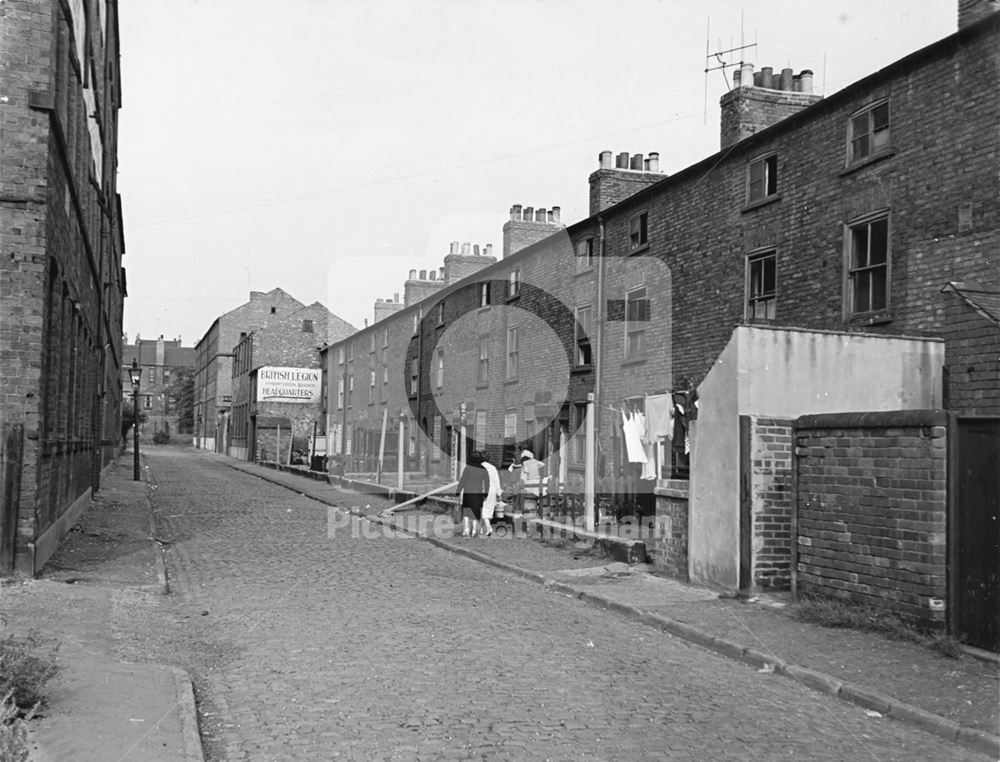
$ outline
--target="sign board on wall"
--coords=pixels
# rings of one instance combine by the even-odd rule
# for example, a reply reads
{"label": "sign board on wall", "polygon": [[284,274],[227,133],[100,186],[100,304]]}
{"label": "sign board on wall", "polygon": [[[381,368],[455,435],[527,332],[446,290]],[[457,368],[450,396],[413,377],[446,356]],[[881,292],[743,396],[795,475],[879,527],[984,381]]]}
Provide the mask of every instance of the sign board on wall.
{"label": "sign board on wall", "polygon": [[260,367],[257,372],[257,402],[312,403],[319,403],[321,398],[321,369],[278,367]]}

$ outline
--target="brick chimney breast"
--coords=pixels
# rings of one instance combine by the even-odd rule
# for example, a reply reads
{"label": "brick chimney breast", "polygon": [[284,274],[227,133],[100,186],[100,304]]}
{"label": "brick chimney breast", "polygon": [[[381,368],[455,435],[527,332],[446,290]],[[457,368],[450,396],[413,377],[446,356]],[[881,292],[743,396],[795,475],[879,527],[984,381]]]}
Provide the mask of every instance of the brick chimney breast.
{"label": "brick chimney breast", "polygon": [[793,76],[790,69],[785,69],[778,76],[773,75],[773,69],[766,67],[760,72],[754,73],[752,63],[743,63],[738,78],[734,77],[735,87],[723,95],[720,101],[720,149],[723,150],[773,125],[822,99],[821,95],[812,93],[813,72],[807,69]]}
{"label": "brick chimney breast", "polygon": [[622,201],[642,189],[663,179],[667,176],[659,171],[659,153],[650,151],[648,160],[642,153],[631,155],[626,152],[619,153],[612,168],[611,163],[612,151],[603,151],[598,155],[599,167],[589,176],[590,192],[589,212],[591,216]]}

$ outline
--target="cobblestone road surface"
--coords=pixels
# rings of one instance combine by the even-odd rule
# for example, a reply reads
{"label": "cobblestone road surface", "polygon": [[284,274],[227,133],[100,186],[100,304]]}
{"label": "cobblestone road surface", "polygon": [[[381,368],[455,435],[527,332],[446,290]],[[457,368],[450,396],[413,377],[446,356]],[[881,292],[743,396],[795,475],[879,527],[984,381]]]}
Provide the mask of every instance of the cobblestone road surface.
{"label": "cobblestone road surface", "polygon": [[159,538],[164,542],[172,593],[158,608],[136,607],[124,637],[141,656],[174,663],[191,671],[198,695],[206,754],[210,760],[446,759],[659,760],[760,759],[823,760],[952,760],[982,758],[920,731],[821,696],[778,677],[757,672],[664,634],[416,540],[387,537],[352,520],[329,537],[326,506],[189,451],[162,448],[149,454]]}

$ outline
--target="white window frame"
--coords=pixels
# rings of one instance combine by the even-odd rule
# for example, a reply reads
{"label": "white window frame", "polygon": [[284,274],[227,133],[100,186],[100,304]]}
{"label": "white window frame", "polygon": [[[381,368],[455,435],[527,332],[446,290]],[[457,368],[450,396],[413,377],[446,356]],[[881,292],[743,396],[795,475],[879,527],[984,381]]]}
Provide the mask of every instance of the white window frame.
{"label": "white window frame", "polygon": [[477,381],[479,385],[487,384],[489,380],[489,348],[490,340],[489,336],[481,336],[479,346],[479,355],[477,369]]}
{"label": "white window frame", "polygon": [[508,298],[514,298],[520,295],[521,274],[519,268],[512,269],[508,276]]}
{"label": "white window frame", "polygon": [[[745,269],[745,295],[744,304],[745,308],[744,319],[748,322],[775,320],[777,293],[777,248],[769,248],[756,250],[747,254]],[[764,262],[769,259],[772,261],[773,277],[773,289],[769,294],[761,290],[759,294],[754,292],[758,284],[754,277],[754,265],[758,262]],[[763,305],[764,315],[757,314],[759,305]],[[762,281],[759,285],[764,286]]]}
{"label": "white window frame", "polygon": [[[631,288],[626,292],[624,324],[624,344],[623,351],[625,361],[646,357],[646,347],[645,336],[649,310],[649,301],[645,284]],[[641,314],[635,318],[630,317],[630,304],[638,304],[645,303],[645,311],[647,320],[642,320]],[[632,349],[632,336],[637,337],[637,342],[640,346],[636,349]],[[631,298],[641,291],[641,296],[637,299]],[[642,311],[641,307],[636,310]]]}
{"label": "white window frame", "polygon": [[435,367],[436,365],[436,388],[441,389],[444,385],[444,374],[445,370],[444,363],[444,349],[438,347],[436,354]]}
{"label": "white window frame", "polygon": [[506,339],[505,368],[505,380],[517,380],[519,372],[519,326],[511,326],[507,328]]}
{"label": "white window frame", "polygon": [[[747,166],[747,193],[746,197],[747,203],[759,201],[775,196],[778,192],[778,156],[775,151],[765,155],[760,156],[750,161]],[[755,190],[755,182],[754,175],[757,167],[761,168],[759,183]]]}

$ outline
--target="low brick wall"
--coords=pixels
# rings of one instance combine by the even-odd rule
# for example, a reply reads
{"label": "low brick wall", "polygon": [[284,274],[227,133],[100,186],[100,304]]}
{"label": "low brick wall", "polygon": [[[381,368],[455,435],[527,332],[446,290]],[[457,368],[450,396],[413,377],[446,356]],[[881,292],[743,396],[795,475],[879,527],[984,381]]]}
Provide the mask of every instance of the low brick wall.
{"label": "low brick wall", "polygon": [[917,624],[939,626],[945,621],[943,602],[946,597],[947,442],[946,417],[942,411],[908,411],[801,416],[796,422],[796,587],[800,593],[816,593],[885,606]]}
{"label": "low brick wall", "polygon": [[766,418],[752,419],[751,448],[752,551],[753,584],[756,589],[788,590],[791,584],[792,480],[793,422],[789,420]]}
{"label": "low brick wall", "polygon": [[653,519],[653,536],[646,544],[647,554],[654,565],[674,577],[683,581],[688,581],[688,508],[689,504],[688,481],[670,481],[666,488],[656,488],[655,493],[655,515]]}

